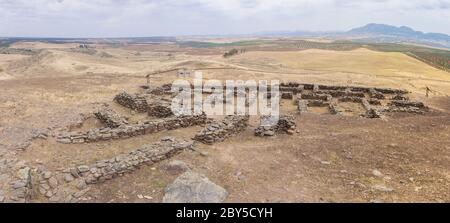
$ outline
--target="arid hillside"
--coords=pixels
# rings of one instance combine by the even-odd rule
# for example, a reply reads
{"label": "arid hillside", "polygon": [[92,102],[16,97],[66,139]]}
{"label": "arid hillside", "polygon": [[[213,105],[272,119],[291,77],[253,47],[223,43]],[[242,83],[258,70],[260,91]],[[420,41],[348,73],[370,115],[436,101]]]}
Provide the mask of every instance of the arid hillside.
{"label": "arid hillside", "polygon": [[[0,202],[161,202],[167,199],[168,187],[187,169],[203,175],[227,192],[218,197],[227,202],[450,202],[450,73],[401,52],[386,52],[369,47],[344,50],[324,49],[304,49],[298,46],[306,40],[242,40],[237,46],[221,38],[220,40],[204,40],[201,46],[184,43],[131,43],[127,44],[89,43],[86,48],[77,43],[16,42],[10,46],[11,54],[0,54],[0,178]],[[250,117],[244,125],[230,121],[234,128],[223,140],[208,144],[194,139],[199,133],[216,129],[206,120],[180,120],[173,117],[156,117],[149,114],[148,108],[170,100],[171,95],[163,88],[180,77],[179,70],[183,68],[193,72],[182,78],[191,79],[194,70],[203,72],[204,79],[234,80],[279,80],[291,88],[281,102],[281,114],[291,116],[296,129],[267,137],[254,136],[261,117]],[[121,131],[123,126],[126,136],[100,138],[80,136],[91,130],[108,131]],[[145,103],[143,111],[136,105],[130,106],[116,99],[118,94],[126,91],[133,102]],[[224,59],[223,54],[233,48],[246,50]],[[160,121],[163,126],[151,131],[142,127]],[[328,40],[314,40],[309,44],[333,44]],[[224,117],[209,117],[216,123],[221,123]],[[109,165],[114,166],[111,178],[107,178]],[[301,110],[301,103],[306,103],[307,111]],[[108,112],[97,115],[106,107]],[[144,155],[136,151],[148,151]],[[298,83],[292,87],[288,82]]]}

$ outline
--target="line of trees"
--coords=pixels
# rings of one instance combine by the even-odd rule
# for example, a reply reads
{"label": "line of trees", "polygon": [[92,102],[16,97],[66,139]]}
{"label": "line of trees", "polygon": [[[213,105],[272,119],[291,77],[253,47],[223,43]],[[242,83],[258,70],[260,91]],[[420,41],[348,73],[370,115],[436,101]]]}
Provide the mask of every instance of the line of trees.
{"label": "line of trees", "polygon": [[239,54],[245,53],[246,51],[246,49],[239,49],[239,50],[234,48],[228,51],[229,52],[224,53],[223,57],[226,58]]}

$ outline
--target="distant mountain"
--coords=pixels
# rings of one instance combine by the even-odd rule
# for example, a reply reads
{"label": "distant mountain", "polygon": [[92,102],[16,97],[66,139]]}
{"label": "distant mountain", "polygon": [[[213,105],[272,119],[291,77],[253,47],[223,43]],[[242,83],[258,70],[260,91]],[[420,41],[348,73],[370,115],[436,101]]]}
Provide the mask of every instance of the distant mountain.
{"label": "distant mountain", "polygon": [[414,39],[423,39],[437,41],[445,41],[450,42],[450,36],[445,34],[439,33],[425,33],[418,31],[416,31],[409,27],[405,26],[401,26],[399,27],[382,24],[371,23],[361,27],[353,29],[347,32],[347,34],[366,34],[373,35],[388,36],[401,38]]}
{"label": "distant mountain", "polygon": [[399,41],[414,42],[426,44],[431,45],[441,45],[450,48],[450,36],[445,34],[437,33],[425,33],[420,31],[416,31],[409,27],[403,26],[398,27],[382,24],[378,24],[372,23],[366,25],[362,27],[356,28],[345,33],[348,35],[365,36],[366,38],[373,39],[380,39],[380,41],[382,37],[385,41]]}
{"label": "distant mountain", "polygon": [[405,26],[398,27],[382,24],[378,24],[373,23],[362,26],[364,27],[355,28],[347,32],[349,34],[361,34],[382,35],[403,36],[414,37],[419,37],[424,34],[423,33],[418,31],[416,31],[409,27]]}
{"label": "distant mountain", "polygon": [[450,48],[450,36],[445,34],[437,33],[426,33],[418,31],[406,26],[402,26],[398,27],[384,24],[371,23],[364,26],[352,29],[346,32],[319,32],[297,31],[275,31],[254,33],[258,36],[288,36],[311,37],[323,37],[335,39],[349,39],[357,41],[384,43],[407,43],[427,45],[435,47]]}

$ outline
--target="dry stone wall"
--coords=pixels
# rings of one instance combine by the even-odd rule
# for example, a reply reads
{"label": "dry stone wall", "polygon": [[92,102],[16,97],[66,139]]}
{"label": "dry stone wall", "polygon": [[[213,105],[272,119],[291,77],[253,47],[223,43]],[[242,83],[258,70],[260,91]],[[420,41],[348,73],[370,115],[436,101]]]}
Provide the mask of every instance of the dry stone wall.
{"label": "dry stone wall", "polygon": [[[280,85],[280,89],[282,89],[291,88],[291,89],[295,88],[300,91],[299,92],[303,90],[322,91],[339,91],[343,92],[347,91],[354,92],[358,92],[369,93],[370,89],[373,89],[371,88],[365,87],[345,86],[323,85],[309,84],[293,82],[289,82],[285,83],[281,83]],[[384,94],[400,94],[400,95],[409,93],[407,91],[399,89],[383,88],[373,88],[374,91]],[[346,95],[349,96],[355,96],[353,95]]]}
{"label": "dry stone wall", "polygon": [[273,117],[267,116],[262,116],[261,119],[261,125],[257,128],[255,130],[255,136],[261,136],[259,137],[269,136],[273,136],[278,133],[282,133],[293,134],[296,128],[296,125],[292,116],[280,116],[276,124],[274,125],[267,125],[265,124],[270,123],[270,119]]}
{"label": "dry stone wall", "polygon": [[394,100],[389,103],[389,107],[388,107],[383,110],[386,112],[404,112],[411,113],[422,114],[429,110],[430,109],[421,102],[418,102],[402,100]]}
{"label": "dry stone wall", "polygon": [[293,99],[293,92],[282,92],[281,97],[283,99]]}
{"label": "dry stone wall", "polygon": [[132,172],[143,165],[149,165],[170,158],[186,149],[192,149],[192,142],[179,141],[171,137],[164,137],[160,142],[144,146],[128,153],[119,155],[110,159],[102,160],[90,165],[81,165],[70,169],[69,171],[74,178],[81,178],[85,180],[86,184],[95,184],[110,180],[126,173]]}
{"label": "dry stone wall", "polygon": [[127,92],[122,92],[117,95],[114,99],[117,103],[123,106],[139,112],[146,112],[148,108],[148,104],[146,99],[144,96],[135,94],[135,95],[128,94]]}
{"label": "dry stone wall", "polygon": [[241,116],[235,115],[233,116],[229,116],[225,117],[225,119],[221,121],[217,121],[209,124],[202,130],[193,138],[196,141],[201,142],[207,144],[212,144],[218,142],[224,141],[225,139],[230,137],[246,129],[248,125],[249,116]]}
{"label": "dry stone wall", "polygon": [[328,107],[331,114],[339,114],[340,112],[338,108],[339,103],[344,102],[349,102],[361,104],[367,112],[363,116],[369,118],[381,118],[383,112],[405,112],[422,114],[429,109],[422,103],[409,101],[408,97],[405,96],[408,92],[404,90],[385,88],[375,88],[334,86],[307,84],[303,84],[292,82],[287,83],[282,83],[279,88],[286,92],[289,91],[296,92],[296,101],[299,113],[307,112],[309,107]]}
{"label": "dry stone wall", "polygon": [[11,197],[9,198],[13,201],[20,202],[27,202],[32,198],[33,194],[32,173],[32,169],[26,166],[17,171],[17,176],[16,174],[17,179],[11,183],[12,191]]}
{"label": "dry stone wall", "polygon": [[152,121],[147,121],[138,124],[122,125],[116,128],[105,128],[93,129],[87,132],[81,133],[69,134],[64,134],[58,137],[57,141],[61,143],[70,144],[88,143],[118,139],[123,139],[141,135],[150,134],[166,130],[171,130],[180,128],[184,128],[197,125],[201,125],[206,123],[208,119],[205,114],[200,115],[192,116],[184,116],[168,118]]}
{"label": "dry stone wall", "polygon": [[148,108],[148,115],[160,118],[166,118],[174,115],[171,108],[171,103],[167,101],[161,101],[163,100],[151,104]]}
{"label": "dry stone wall", "polygon": [[116,128],[120,126],[128,123],[125,118],[121,116],[109,107],[103,107],[93,114],[98,118],[98,119],[108,127],[111,128]]}
{"label": "dry stone wall", "polygon": [[159,95],[168,95],[172,94],[171,87],[172,89],[172,84],[164,84],[164,85],[157,87],[153,87],[148,90],[147,91],[148,94]]}

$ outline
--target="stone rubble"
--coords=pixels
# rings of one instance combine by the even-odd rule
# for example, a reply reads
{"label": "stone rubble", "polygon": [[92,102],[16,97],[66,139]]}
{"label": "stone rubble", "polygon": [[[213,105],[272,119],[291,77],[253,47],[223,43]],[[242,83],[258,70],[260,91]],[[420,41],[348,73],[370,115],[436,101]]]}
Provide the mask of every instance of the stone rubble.
{"label": "stone rubble", "polygon": [[224,141],[225,139],[230,137],[246,129],[248,125],[249,116],[230,115],[232,116],[227,116],[221,121],[215,121],[209,124],[194,137],[193,140],[207,144],[212,144],[218,142]]}
{"label": "stone rubble", "polygon": [[391,100],[392,100],[403,101],[401,100],[408,101],[409,99],[409,98],[403,95],[399,94],[395,95],[394,98],[393,96]]}
{"label": "stone rubble", "polygon": [[369,118],[381,118],[382,116],[382,115],[379,110],[373,107],[366,99],[362,99],[361,102],[366,111],[366,115],[365,113],[364,117]]}
{"label": "stone rubble", "polygon": [[151,116],[161,118],[166,118],[174,115],[171,108],[171,102],[162,100],[159,101],[154,103],[148,106],[148,115]]}
{"label": "stone rubble", "polygon": [[[404,112],[422,114],[429,109],[422,103],[409,101],[408,97],[403,96],[409,92],[403,90],[384,88],[347,87],[341,86],[334,86],[307,84],[303,84],[292,82],[287,83],[282,83],[279,88],[283,90],[283,93],[288,92],[296,93],[296,100],[297,110],[301,113],[307,112],[309,107],[328,107],[329,112],[332,114],[339,114],[338,104],[342,102],[348,102],[361,104],[367,112],[362,116],[369,118],[383,118],[382,112]],[[387,98],[386,94],[395,95],[395,96]]]}
{"label": "stone rubble", "polygon": [[281,97],[283,99],[293,99],[293,92],[282,92]]}
{"label": "stone rubble", "polygon": [[168,130],[172,130],[180,128],[184,128],[192,126],[201,125],[205,124],[208,120],[205,114],[200,115],[192,116],[184,116],[161,119],[162,120],[146,121],[136,124],[122,125],[114,129],[110,128],[106,128],[92,129],[86,132],[82,133],[68,134],[68,133],[60,135],[57,140],[60,143],[71,144],[90,143],[94,142],[128,138],[141,135],[150,134],[162,131]]}
{"label": "stone rubble", "polygon": [[212,182],[205,176],[191,171],[187,171],[176,179],[172,184],[168,185],[165,189],[165,194],[163,198],[163,203],[221,203],[228,197],[228,192],[223,188]]}
{"label": "stone rubble", "polygon": [[146,112],[148,108],[148,104],[146,99],[144,96],[135,94],[136,95],[132,95],[126,92],[122,92],[115,96],[114,101],[123,106],[129,108],[138,112]]}
{"label": "stone rubble", "polygon": [[76,175],[72,177],[84,179],[86,184],[95,184],[110,180],[124,174],[132,172],[143,165],[149,165],[170,158],[186,149],[192,149],[192,142],[179,141],[171,137],[165,137],[160,140],[162,141],[152,144],[143,146],[138,149],[125,154],[119,155],[110,159],[102,160],[90,165],[84,165],[71,168],[71,172],[76,171]]}
{"label": "stone rubble", "polygon": [[90,189],[87,185],[103,182],[133,171],[144,165],[149,165],[169,158],[179,153],[185,149],[192,149],[192,142],[183,141],[179,141],[171,137],[163,137],[160,142],[144,146],[136,150],[106,160],[102,160],[90,165],[80,165],[76,167],[72,167],[61,172],[51,172],[40,167],[36,169],[25,166],[19,169],[16,174],[17,180],[10,183],[12,192],[10,196],[6,197],[2,191],[0,191],[0,202],[17,202],[22,203],[31,202],[35,199],[42,198],[54,203],[74,203],[79,201]]}
{"label": "stone rubble", "polygon": [[283,133],[292,134],[295,132],[296,126],[293,116],[280,116],[276,124],[271,123],[272,121],[271,122],[272,117],[268,116],[262,116],[261,119],[261,125],[257,128],[255,130],[255,136],[263,137],[266,136],[273,136],[278,133]]}
{"label": "stone rubble", "polygon": [[108,127],[111,128],[116,128],[120,126],[128,123],[125,118],[121,116],[116,112],[110,108],[105,106],[106,107],[103,107],[93,114],[96,116],[97,120],[98,119]]}
{"label": "stone rubble", "polygon": [[418,102],[402,100],[394,100],[389,103],[389,107],[386,108],[382,111],[389,112],[402,112],[411,113],[422,114],[429,110],[430,109],[421,102]]}
{"label": "stone rubble", "polygon": [[171,95],[172,93],[172,84],[164,84],[164,85],[156,87],[151,87],[146,93],[154,95]]}
{"label": "stone rubble", "polygon": [[380,92],[375,90],[376,89],[371,88],[369,91],[369,95],[371,98],[380,99],[385,99],[385,96],[381,93]]}
{"label": "stone rubble", "polygon": [[19,170],[18,170],[16,175],[17,179],[16,181],[11,182],[11,186],[12,192],[10,198],[11,201],[15,202],[19,202],[23,203],[27,202],[32,199],[33,194],[32,175],[31,171],[32,171],[30,167],[24,167]]}

